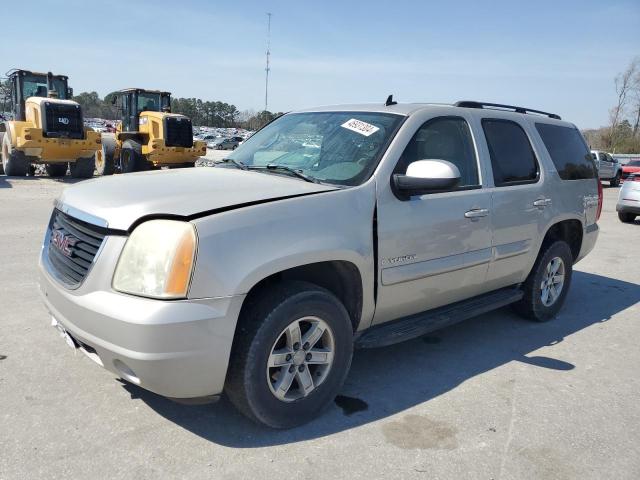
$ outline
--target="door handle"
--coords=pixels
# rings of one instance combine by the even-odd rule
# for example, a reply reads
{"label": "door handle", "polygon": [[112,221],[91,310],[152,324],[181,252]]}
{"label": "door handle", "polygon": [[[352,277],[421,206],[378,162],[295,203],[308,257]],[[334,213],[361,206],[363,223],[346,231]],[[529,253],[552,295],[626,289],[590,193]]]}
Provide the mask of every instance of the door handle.
{"label": "door handle", "polygon": [[489,216],[488,215],[490,210],[486,209],[473,209],[468,211],[463,215],[467,218],[472,219]]}
{"label": "door handle", "polygon": [[533,202],[533,204],[535,207],[539,207],[543,208],[552,204],[552,200],[549,198],[541,198],[543,199],[539,199]]}

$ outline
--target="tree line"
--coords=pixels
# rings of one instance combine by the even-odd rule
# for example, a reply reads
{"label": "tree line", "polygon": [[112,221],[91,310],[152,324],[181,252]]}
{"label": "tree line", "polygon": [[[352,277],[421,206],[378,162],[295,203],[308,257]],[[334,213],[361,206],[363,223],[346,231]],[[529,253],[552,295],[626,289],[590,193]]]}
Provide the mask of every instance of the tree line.
{"label": "tree line", "polygon": [[615,77],[614,84],[616,95],[616,104],[609,110],[609,125],[598,129],[587,130],[583,132],[592,149],[601,150],[613,153],[640,153],[640,56],[632,59],[626,69]]}

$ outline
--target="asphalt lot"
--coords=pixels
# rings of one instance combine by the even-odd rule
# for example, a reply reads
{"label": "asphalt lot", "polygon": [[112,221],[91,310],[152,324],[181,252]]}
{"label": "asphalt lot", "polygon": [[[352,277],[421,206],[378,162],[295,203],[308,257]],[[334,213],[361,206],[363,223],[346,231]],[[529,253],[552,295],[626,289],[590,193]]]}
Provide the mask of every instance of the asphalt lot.
{"label": "asphalt lot", "polygon": [[640,321],[640,220],[633,225],[619,223],[614,209],[618,189],[606,188],[600,238],[593,253],[577,265],[567,303],[554,323],[531,324],[503,309],[410,342],[382,349],[357,352],[342,397],[323,417],[308,425],[289,431],[271,431],[254,425],[235,412],[225,399],[214,405],[184,406],[123,383],[82,355],[68,348],[52,327],[38,293],[36,269],[38,253],[54,198],[68,183],[40,177],[13,180],[0,175],[0,479],[51,478],[217,478],[283,478],[576,479],[640,479]]}

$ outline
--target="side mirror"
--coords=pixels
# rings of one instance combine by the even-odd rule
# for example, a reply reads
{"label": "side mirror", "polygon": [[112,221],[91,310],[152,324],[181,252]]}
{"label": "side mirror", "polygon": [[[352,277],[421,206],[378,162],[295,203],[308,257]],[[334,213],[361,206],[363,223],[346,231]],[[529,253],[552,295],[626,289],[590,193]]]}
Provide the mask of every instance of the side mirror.
{"label": "side mirror", "polygon": [[67,99],[72,99],[73,97],[73,88],[69,87],[67,89],[66,95],[67,93]]}
{"label": "side mirror", "polygon": [[118,98],[115,94],[111,99],[111,103],[112,105],[116,105]]}
{"label": "side mirror", "polygon": [[441,191],[447,191],[457,186],[461,178],[460,172],[456,166],[450,162],[443,160],[421,160],[410,163],[405,174],[393,174],[393,185],[397,193],[401,196],[408,197]]}

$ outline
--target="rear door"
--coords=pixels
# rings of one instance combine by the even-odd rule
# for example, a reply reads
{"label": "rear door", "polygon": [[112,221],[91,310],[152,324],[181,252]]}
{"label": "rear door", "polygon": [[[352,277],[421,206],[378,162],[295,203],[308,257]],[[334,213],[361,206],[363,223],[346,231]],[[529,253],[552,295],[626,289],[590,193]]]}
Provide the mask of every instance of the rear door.
{"label": "rear door", "polygon": [[[477,150],[468,117],[462,116],[435,116],[426,114],[415,119],[415,131],[392,172],[387,172],[377,181],[378,195],[377,218],[379,261],[379,290],[374,323],[380,323],[471,297],[482,292],[491,251],[490,208],[490,194],[483,184],[484,176],[479,166]],[[441,159],[454,163],[460,171],[462,179],[459,186],[449,191],[399,199],[392,190],[390,177],[395,173],[405,173],[408,165],[416,160]]]}
{"label": "rear door", "polygon": [[491,116],[487,113],[481,120],[484,143],[491,165],[493,185],[491,193],[492,227],[493,231],[492,246],[492,259],[488,272],[486,285],[489,290],[505,287],[523,281],[527,276],[531,263],[531,256],[535,254],[533,248],[544,226],[550,217],[551,193],[546,191],[544,184],[545,174],[533,145],[528,123],[524,121]]}

